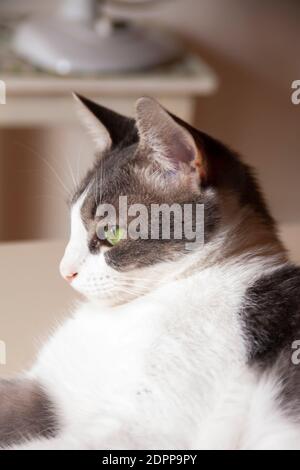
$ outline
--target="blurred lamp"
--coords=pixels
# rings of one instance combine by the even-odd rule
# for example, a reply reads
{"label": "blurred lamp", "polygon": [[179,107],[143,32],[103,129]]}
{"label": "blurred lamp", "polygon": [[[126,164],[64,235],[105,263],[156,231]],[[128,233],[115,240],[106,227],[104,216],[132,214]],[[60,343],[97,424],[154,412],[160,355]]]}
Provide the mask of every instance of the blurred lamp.
{"label": "blurred lamp", "polygon": [[14,48],[19,55],[31,63],[41,68],[63,75],[74,73],[120,72],[144,69],[162,64],[175,59],[181,54],[176,41],[165,32],[155,28],[144,27],[136,25],[129,21],[114,21],[101,11],[101,7],[105,4],[116,4],[134,7],[161,3],[165,0],[62,0],[57,11],[52,17],[43,15],[34,16],[20,24],[17,28],[14,39]]}

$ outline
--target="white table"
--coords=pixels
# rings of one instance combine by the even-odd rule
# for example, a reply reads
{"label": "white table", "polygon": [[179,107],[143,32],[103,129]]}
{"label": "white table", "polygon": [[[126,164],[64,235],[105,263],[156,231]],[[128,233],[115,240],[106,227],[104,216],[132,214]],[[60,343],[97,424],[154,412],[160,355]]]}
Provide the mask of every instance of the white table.
{"label": "white table", "polygon": [[19,371],[29,365],[52,329],[68,314],[76,298],[75,293],[59,275],[58,265],[64,249],[64,242],[37,242],[0,244],[0,342],[5,343],[6,349],[6,365],[1,364],[1,354],[0,358],[0,377],[6,376]]}
{"label": "white table", "polygon": [[[199,97],[208,96],[216,91],[218,84],[215,74],[205,63],[195,56],[188,56],[179,63],[142,73],[118,75],[106,75],[90,77],[59,77],[40,72],[19,61],[14,61],[8,54],[7,67],[0,71],[0,80],[5,80],[7,91],[6,105],[0,105],[0,239],[48,238],[64,236],[68,227],[63,202],[58,207],[55,202],[58,191],[53,172],[48,169],[51,165],[67,187],[72,186],[69,176],[69,166],[76,176],[78,172],[78,160],[81,160],[82,175],[90,164],[88,157],[94,154],[89,142],[85,143],[83,130],[79,130],[79,123],[71,94],[74,90],[126,115],[131,115],[134,111],[134,103],[142,95],[153,95],[167,108],[187,121],[192,122]],[[21,224],[15,227],[13,220],[7,220],[7,214],[12,213],[14,204],[18,205],[22,218]],[[37,203],[39,197],[43,197],[43,207]],[[47,214],[47,220],[36,214]],[[79,151],[84,156],[78,157]],[[17,189],[12,186],[12,180]],[[48,163],[42,162],[40,157]]]}
{"label": "white table", "polygon": [[207,96],[215,92],[218,85],[218,81],[213,71],[200,59],[194,56],[188,56],[178,64],[166,66],[156,70],[140,73],[124,75],[106,75],[90,77],[60,77],[49,75],[32,70],[31,72],[26,69],[18,73],[13,73],[5,70],[0,73],[0,79],[6,83],[7,95],[6,105],[2,106],[0,112],[0,127],[28,126],[29,127],[68,124],[74,122],[75,117],[70,95],[72,91],[87,95],[110,107],[126,114],[133,114],[133,103],[140,97],[145,95],[156,97],[169,109],[187,120],[192,120],[197,99],[202,96]]}

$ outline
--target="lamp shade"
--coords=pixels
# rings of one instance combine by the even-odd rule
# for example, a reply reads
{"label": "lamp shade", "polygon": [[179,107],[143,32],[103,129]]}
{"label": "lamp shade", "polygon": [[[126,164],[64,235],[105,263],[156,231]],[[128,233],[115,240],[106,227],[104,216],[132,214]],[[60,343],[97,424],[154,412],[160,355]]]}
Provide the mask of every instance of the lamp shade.
{"label": "lamp shade", "polygon": [[97,6],[117,2],[124,4],[157,4],[158,0],[61,0],[52,17],[48,15],[33,16],[20,24],[15,33],[14,46],[17,53],[23,58],[35,65],[46,70],[62,75],[77,73],[86,74],[131,71],[144,69],[163,64],[172,60],[179,56],[180,49],[176,41],[166,32],[153,26],[147,27],[136,25],[133,21],[121,22],[116,22],[101,14],[101,10]]}

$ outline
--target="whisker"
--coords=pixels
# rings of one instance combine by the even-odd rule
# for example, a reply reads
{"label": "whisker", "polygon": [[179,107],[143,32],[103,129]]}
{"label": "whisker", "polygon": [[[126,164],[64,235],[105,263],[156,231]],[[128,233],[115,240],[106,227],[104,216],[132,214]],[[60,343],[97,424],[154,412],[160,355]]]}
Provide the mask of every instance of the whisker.
{"label": "whisker", "polygon": [[79,183],[80,177],[79,172],[80,168],[80,164],[82,153],[83,144],[81,140],[80,145],[78,151],[76,167],[77,178],[77,182]]}
{"label": "whisker", "polygon": [[122,284],[118,284],[118,285],[114,287],[116,287],[120,290],[125,290],[135,295],[141,295],[147,293],[147,290],[145,289],[143,289],[138,286],[129,286]]}
{"label": "whisker", "polygon": [[101,160],[100,163],[100,178],[99,195],[100,199],[99,201],[101,204],[103,193],[103,160]]}
{"label": "whisker", "polygon": [[146,286],[150,284],[151,285],[153,281],[147,278],[137,277],[125,277],[127,278],[123,278],[122,280],[127,281],[133,281],[144,282]]}
{"label": "whisker", "polygon": [[143,295],[145,295],[146,292],[142,292],[136,291],[126,288],[123,286],[119,286],[119,291],[123,292],[124,293],[128,294],[133,297],[139,297]]}
{"label": "whisker", "polygon": [[70,175],[73,182],[74,190],[76,189],[78,185],[75,178],[73,171],[73,170],[70,163],[68,157],[66,160]]}
{"label": "whisker", "polygon": [[95,183],[94,193],[94,197],[96,208],[98,204],[97,203],[97,193],[98,177],[98,170],[96,167]]}
{"label": "whisker", "polygon": [[[129,279],[124,279],[120,281],[120,284],[132,284],[132,282],[137,282]],[[140,282],[139,285],[143,285],[144,287],[148,287],[152,285],[149,283],[143,282],[143,280],[141,284]]]}
{"label": "whisker", "polygon": [[36,150],[26,144],[20,143],[15,144],[22,147],[25,149],[30,152],[47,166],[48,168],[56,178],[68,196],[69,194],[70,196],[71,192],[69,188],[68,188],[53,166],[50,163],[47,159],[38,154]]}

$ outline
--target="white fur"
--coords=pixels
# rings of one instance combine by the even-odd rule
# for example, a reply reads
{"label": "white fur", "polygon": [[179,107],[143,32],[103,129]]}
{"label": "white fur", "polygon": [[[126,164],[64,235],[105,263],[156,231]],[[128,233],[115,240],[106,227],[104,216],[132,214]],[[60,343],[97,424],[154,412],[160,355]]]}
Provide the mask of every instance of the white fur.
{"label": "white fur", "polygon": [[102,248],[100,254],[96,256],[89,252],[87,241],[88,235],[81,218],[81,207],[86,196],[85,192],[71,208],[71,233],[70,240],[66,248],[65,253],[60,265],[60,271],[63,277],[77,273],[79,275],[72,281],[72,287],[85,296],[91,299],[96,299],[104,304],[113,305],[119,304],[137,297],[151,290],[156,286],[160,285],[174,279],[178,275],[182,274],[191,263],[191,258],[185,259],[176,264],[176,270],[170,268],[169,263],[162,263],[149,269],[147,268],[132,269],[127,273],[120,273],[110,267],[105,260],[105,254],[108,248]]}
{"label": "white fur", "polygon": [[60,270],[61,274],[64,278],[68,276],[78,272],[84,263],[86,258],[89,253],[87,242],[87,233],[81,218],[80,210],[85,196],[85,192],[79,199],[76,204],[73,205],[71,214],[71,233],[70,240],[66,248],[64,256],[60,264]]}
{"label": "white fur", "polygon": [[[81,198],[72,210],[72,233],[61,270],[77,270],[79,274],[72,284],[76,289],[94,299],[79,306],[72,316],[47,342],[29,375],[41,383],[54,403],[61,422],[60,434],[53,439],[34,441],[16,448],[36,449],[237,449],[300,448],[300,430],[279,412],[275,402],[280,386],[272,374],[260,376],[246,367],[246,353],[238,315],[246,288],[264,271],[271,271],[272,266],[261,261],[245,264],[238,261],[200,268],[197,254],[188,255],[184,261],[171,266],[166,263],[143,271],[145,296],[123,300],[130,294],[118,289],[118,283],[124,284],[124,277],[107,266],[103,255],[90,255],[86,248],[87,235],[79,218]],[[132,276],[132,289],[137,288],[137,278]],[[150,289],[150,281],[157,287]],[[110,287],[113,293],[108,295]]]}

